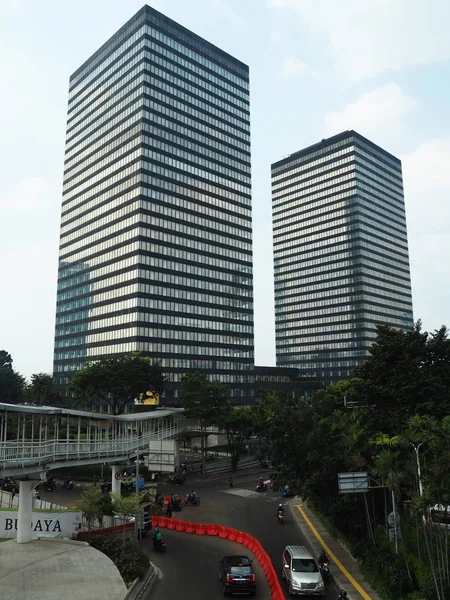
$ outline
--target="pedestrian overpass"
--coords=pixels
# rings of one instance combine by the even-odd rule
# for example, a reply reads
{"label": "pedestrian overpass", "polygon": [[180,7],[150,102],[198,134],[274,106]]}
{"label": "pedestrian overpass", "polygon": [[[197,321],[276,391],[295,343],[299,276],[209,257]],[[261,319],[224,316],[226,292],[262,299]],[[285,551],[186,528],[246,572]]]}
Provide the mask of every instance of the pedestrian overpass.
{"label": "pedestrian overpass", "polygon": [[120,469],[119,465],[143,454],[148,454],[151,446],[155,447],[155,442],[167,440],[178,440],[190,427],[183,415],[184,409],[158,409],[154,411],[116,416],[54,407],[38,407],[0,403],[0,477],[12,477],[19,481],[18,543],[31,541],[32,491],[38,481],[45,480],[47,472],[57,468],[109,463],[112,469],[112,490],[120,494],[120,480],[116,475]]}

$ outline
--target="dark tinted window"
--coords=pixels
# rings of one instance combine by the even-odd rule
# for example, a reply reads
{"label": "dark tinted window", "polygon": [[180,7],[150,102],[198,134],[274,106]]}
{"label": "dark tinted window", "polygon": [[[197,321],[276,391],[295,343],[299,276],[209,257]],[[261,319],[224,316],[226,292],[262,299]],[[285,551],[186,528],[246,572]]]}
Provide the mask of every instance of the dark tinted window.
{"label": "dark tinted window", "polygon": [[300,572],[309,573],[318,572],[318,567],[314,559],[293,559],[292,564],[292,572]]}
{"label": "dark tinted window", "polygon": [[238,575],[250,575],[251,573],[251,568],[248,566],[231,566],[230,571],[231,574]]}

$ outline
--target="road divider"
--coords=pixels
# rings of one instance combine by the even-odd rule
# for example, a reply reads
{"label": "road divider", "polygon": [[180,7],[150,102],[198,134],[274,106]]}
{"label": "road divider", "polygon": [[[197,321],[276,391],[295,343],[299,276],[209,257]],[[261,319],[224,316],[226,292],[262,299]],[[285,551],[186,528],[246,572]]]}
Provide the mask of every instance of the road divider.
{"label": "road divider", "polygon": [[170,519],[166,517],[152,516],[151,518],[153,527],[160,527],[192,534],[215,536],[242,544],[254,553],[265,574],[273,600],[284,600],[284,595],[276,573],[271,560],[267,553],[257,539],[245,532],[215,524],[207,524],[197,523],[175,519]]}

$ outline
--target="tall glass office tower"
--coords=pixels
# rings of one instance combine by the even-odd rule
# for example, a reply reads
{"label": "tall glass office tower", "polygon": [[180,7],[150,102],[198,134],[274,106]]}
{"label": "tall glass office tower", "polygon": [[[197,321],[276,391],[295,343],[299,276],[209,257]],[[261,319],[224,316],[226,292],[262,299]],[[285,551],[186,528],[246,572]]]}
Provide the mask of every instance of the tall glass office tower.
{"label": "tall glass office tower", "polygon": [[405,330],[413,325],[411,289],[401,161],[352,130],[347,131],[298,152],[272,165],[273,226],[275,278],[276,330],[277,366],[298,367],[302,376],[321,380],[325,384],[352,376],[354,367],[362,363],[376,336],[376,325],[387,324]]}
{"label": "tall glass office tower", "polygon": [[249,402],[253,389],[253,313],[249,98],[249,67],[146,5],[70,77],[70,83],[64,172],[54,360],[54,375],[60,388],[68,384],[71,375],[89,361],[139,351],[160,362],[169,379],[165,403],[177,403],[177,383],[184,372],[201,371],[228,385],[235,404]]}

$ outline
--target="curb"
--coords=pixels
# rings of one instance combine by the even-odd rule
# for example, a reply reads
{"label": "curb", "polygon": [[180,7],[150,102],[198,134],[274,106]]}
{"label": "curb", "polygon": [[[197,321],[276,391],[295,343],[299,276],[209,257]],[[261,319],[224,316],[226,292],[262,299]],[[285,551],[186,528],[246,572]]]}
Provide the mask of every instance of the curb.
{"label": "curb", "polygon": [[[295,507],[295,503],[303,502],[298,496],[296,501],[294,498],[289,504],[289,508],[294,519],[303,535],[306,539],[310,548],[315,556],[319,555],[322,549],[321,545],[315,537],[303,519],[299,511]],[[336,575],[332,566],[330,564],[330,573],[332,582],[338,590],[345,589],[348,584],[344,584]],[[352,597],[349,593],[348,600],[352,600]]]}
{"label": "curb", "polygon": [[145,576],[141,582],[136,582],[131,588],[128,592],[124,599],[125,600],[147,600],[150,596],[153,589],[158,579],[162,577],[160,569],[150,561],[149,562],[150,566]]}

